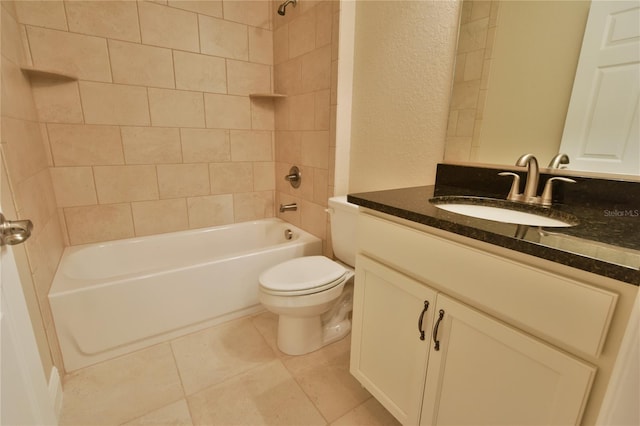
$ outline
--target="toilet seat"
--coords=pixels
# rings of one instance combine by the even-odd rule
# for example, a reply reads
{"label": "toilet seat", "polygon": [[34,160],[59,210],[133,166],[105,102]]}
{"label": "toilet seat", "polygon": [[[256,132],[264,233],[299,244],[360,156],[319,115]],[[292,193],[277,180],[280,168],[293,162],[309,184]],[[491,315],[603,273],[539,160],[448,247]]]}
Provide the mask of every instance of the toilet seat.
{"label": "toilet seat", "polygon": [[344,282],[351,274],[339,264],[323,256],[309,256],[289,260],[275,266],[264,272],[259,278],[261,290],[269,294],[286,296],[305,295],[327,290]]}

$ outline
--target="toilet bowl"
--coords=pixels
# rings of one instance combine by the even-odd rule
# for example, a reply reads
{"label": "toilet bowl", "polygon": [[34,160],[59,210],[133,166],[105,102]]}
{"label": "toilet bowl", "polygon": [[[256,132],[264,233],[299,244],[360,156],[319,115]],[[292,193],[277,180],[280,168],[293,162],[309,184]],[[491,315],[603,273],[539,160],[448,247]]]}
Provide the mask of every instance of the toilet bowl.
{"label": "toilet bowl", "polygon": [[[323,256],[310,256],[292,259],[274,266],[263,272],[259,278],[259,300],[267,310],[279,315],[277,343],[280,350],[288,355],[300,355],[314,351],[347,335],[352,327],[348,316],[352,309],[353,280],[354,272],[350,267]],[[332,229],[332,238],[335,254],[344,253],[343,258],[352,263],[355,256],[355,218],[357,214],[357,206],[346,202],[346,197],[336,197],[329,199]],[[343,230],[342,235],[336,235],[337,230]]]}

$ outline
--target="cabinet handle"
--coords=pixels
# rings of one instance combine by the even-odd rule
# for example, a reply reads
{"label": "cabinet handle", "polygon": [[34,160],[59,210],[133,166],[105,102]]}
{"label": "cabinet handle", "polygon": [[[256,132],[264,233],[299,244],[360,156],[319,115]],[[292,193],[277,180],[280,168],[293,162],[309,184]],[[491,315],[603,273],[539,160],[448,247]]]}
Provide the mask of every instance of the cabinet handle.
{"label": "cabinet handle", "polygon": [[434,327],[433,336],[434,346],[434,350],[439,351],[440,347],[440,343],[437,337],[439,326],[444,316],[445,312],[444,310],[440,309],[439,312],[439,317]]}
{"label": "cabinet handle", "polygon": [[424,316],[427,311],[429,306],[429,302],[425,300],[424,303],[424,307],[419,317],[418,324],[418,329],[420,333],[420,340],[425,340],[425,332],[423,328],[423,322]]}

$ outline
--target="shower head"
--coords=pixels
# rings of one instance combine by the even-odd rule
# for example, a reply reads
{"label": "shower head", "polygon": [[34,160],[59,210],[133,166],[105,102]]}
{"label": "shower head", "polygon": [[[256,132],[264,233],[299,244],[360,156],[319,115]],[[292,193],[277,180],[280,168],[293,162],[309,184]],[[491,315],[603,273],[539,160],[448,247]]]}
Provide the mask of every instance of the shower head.
{"label": "shower head", "polygon": [[298,0],[287,0],[279,6],[278,10],[278,14],[282,16],[284,16],[286,12],[286,8],[289,4],[293,4],[293,5],[295,8]]}

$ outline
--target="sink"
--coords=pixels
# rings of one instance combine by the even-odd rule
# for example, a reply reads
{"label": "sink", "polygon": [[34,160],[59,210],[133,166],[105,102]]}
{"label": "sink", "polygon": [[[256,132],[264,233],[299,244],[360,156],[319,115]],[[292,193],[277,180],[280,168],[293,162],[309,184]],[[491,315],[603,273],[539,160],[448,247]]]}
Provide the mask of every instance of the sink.
{"label": "sink", "polygon": [[520,225],[547,227],[569,227],[577,225],[578,221],[576,217],[567,213],[544,207],[498,199],[466,196],[442,196],[432,198],[428,201],[440,209],[459,214],[476,218]]}

